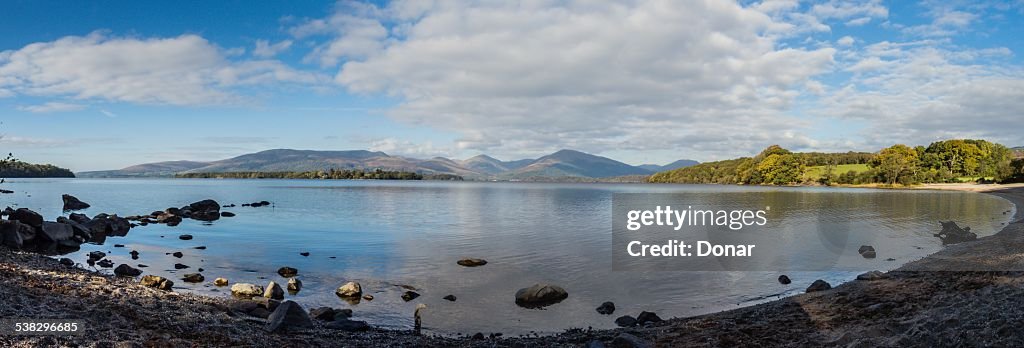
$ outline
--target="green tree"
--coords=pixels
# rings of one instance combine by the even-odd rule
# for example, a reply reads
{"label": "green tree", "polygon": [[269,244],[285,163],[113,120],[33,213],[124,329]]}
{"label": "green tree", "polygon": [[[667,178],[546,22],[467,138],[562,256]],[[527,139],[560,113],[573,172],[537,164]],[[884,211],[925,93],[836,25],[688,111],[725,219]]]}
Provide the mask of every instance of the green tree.
{"label": "green tree", "polygon": [[896,183],[909,184],[914,183],[918,168],[919,158],[916,150],[902,144],[898,144],[882,150],[875,157],[870,164],[871,167],[877,169],[880,177],[884,182],[891,185]]}

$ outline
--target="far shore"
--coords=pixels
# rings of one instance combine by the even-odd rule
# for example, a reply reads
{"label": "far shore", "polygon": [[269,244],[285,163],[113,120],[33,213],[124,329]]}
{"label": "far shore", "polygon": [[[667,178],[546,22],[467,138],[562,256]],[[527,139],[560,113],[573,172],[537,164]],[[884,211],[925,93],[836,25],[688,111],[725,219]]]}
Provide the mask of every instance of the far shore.
{"label": "far shore", "polygon": [[[1016,214],[1000,232],[974,241],[949,246],[939,252],[866,280],[854,280],[824,291],[802,294],[732,310],[692,317],[672,319],[639,327],[602,330],[571,330],[555,335],[536,337],[454,337],[418,336],[409,331],[371,329],[367,332],[345,332],[326,328],[321,322],[311,329],[289,333],[265,333],[265,321],[236,312],[235,300],[146,288],[135,279],[105,275],[79,268],[63,266],[53,258],[32,254],[0,249],[0,310],[1,318],[84,318],[89,329],[84,336],[0,336],[0,345],[8,347],[71,346],[94,343],[116,346],[329,346],[378,347],[433,346],[468,347],[511,347],[588,346],[597,340],[606,345],[617,339],[637,340],[657,346],[873,346],[1024,346],[1024,335],[1019,329],[1024,323],[1024,306],[1019,305],[1024,289],[1024,184],[1002,185],[957,184],[930,184],[904,188],[982,192],[1006,198],[1016,206]],[[946,272],[963,264],[982,265],[994,271]],[[806,278],[793,282],[810,285]]]}

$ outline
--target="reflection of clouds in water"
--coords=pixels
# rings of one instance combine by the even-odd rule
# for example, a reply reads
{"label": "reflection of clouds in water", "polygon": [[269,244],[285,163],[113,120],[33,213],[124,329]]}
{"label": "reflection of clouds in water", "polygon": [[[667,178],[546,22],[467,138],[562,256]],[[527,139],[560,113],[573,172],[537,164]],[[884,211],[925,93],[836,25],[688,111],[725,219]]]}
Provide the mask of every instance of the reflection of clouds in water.
{"label": "reflection of clouds in water", "polygon": [[[238,214],[206,226],[189,220],[174,228],[158,225],[134,228],[127,237],[110,237],[104,246],[86,245],[72,257],[84,264],[84,255],[91,250],[109,251],[115,263],[148,264],[144,274],[159,274],[175,280],[176,286],[214,296],[230,296],[228,288],[208,286],[216,276],[265,286],[270,281],[287,284],[275,271],[282,266],[296,267],[305,287],[296,295],[285,295],[307,309],[322,306],[353,308],[356,317],[377,326],[410,329],[416,303],[426,303],[425,328],[442,332],[502,332],[509,335],[531,331],[558,331],[570,327],[612,328],[614,317],[646,310],[667,317],[700,314],[765,300],[764,296],[800,292],[815,279],[822,278],[833,284],[853,278],[855,273],[829,272],[788,272],[794,283],[788,286],[777,284],[778,272],[675,272],[659,271],[613,272],[611,257],[611,198],[613,192],[679,192],[680,196],[707,206],[754,208],[772,207],[765,229],[793,239],[814,232],[818,237],[805,239],[847,251],[836,263],[866,260],[843,260],[862,243],[873,243],[880,254],[869,266],[884,269],[939,249],[930,234],[938,229],[937,219],[958,219],[983,236],[997,229],[1008,203],[992,196],[954,192],[903,192],[841,189],[719,186],[578,184],[232,180],[73,180],[20,181],[14,189],[33,192],[33,198],[0,196],[0,204],[16,203],[38,210],[51,220],[60,212],[60,193],[70,193],[94,205],[87,213],[114,212],[124,215],[142,214],[211,197],[226,205],[262,200],[274,201],[274,207],[225,209]],[[557,284],[569,291],[569,299],[542,310],[521,309],[512,302],[515,290],[542,282]],[[353,279],[376,298],[352,306],[334,295],[335,288]],[[181,274],[195,272],[201,266],[208,282],[192,285],[179,281]],[[467,268],[454,264],[461,257],[478,257],[490,261],[485,267]],[[894,239],[925,248],[897,249],[867,237]],[[593,310],[604,301],[614,301],[618,309],[613,316],[603,316]],[[414,286],[422,296],[411,302],[402,301],[403,284]],[[190,265],[190,269],[172,272],[175,261]],[[180,250],[186,254],[182,260],[163,254]],[[179,241],[176,236],[186,233],[196,236],[192,241]],[[140,260],[131,260],[128,252],[134,249],[142,253]],[[458,297],[456,303],[441,299],[450,293]],[[895,253],[898,262],[883,261]],[[298,256],[303,250],[312,253],[309,257]],[[126,248],[112,248],[115,243],[125,244]],[[208,250],[190,249],[203,244]]]}

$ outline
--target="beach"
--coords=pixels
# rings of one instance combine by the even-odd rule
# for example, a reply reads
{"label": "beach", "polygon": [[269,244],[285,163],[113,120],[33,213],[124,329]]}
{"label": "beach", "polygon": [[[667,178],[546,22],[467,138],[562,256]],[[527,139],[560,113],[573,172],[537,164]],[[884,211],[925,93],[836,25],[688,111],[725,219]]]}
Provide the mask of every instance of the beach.
{"label": "beach", "polygon": [[[680,346],[1015,346],[1024,344],[1024,336],[1016,329],[1024,323],[1024,308],[1019,304],[1024,295],[1024,265],[1024,187],[1010,187],[986,192],[1010,200],[1018,208],[1011,222],[995,235],[948,247],[936,253],[869,280],[854,280],[825,291],[802,294],[738,309],[693,317],[672,319],[637,327],[608,330],[571,330],[555,335],[536,337],[458,337],[416,336],[410,331],[372,329],[363,333],[328,329],[316,319],[312,328],[282,333],[267,333],[266,321],[239,313],[237,300],[158,290],[139,285],[136,279],[110,276],[60,264],[57,260],[35,254],[0,249],[0,318],[53,318],[86,319],[83,336],[0,336],[0,345],[16,347],[57,346],[330,346],[410,346],[515,347],[580,346],[629,342],[671,347]],[[995,270],[963,272],[937,271],[957,268]]]}

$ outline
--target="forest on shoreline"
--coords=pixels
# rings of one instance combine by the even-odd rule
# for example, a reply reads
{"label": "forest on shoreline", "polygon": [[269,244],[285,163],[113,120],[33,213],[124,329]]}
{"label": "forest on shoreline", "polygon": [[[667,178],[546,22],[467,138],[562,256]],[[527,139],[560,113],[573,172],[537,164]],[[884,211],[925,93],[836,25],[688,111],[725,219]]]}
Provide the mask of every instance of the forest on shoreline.
{"label": "forest on shoreline", "polygon": [[[857,152],[837,153],[795,153],[776,145],[770,146],[756,156],[702,163],[694,166],[654,174],[647,181],[653,183],[788,185],[808,184],[815,185],[857,185],[861,184],[912,185],[922,183],[976,182],[991,183],[1019,182],[1024,181],[1024,154],[1002,145],[984,140],[964,139],[955,139],[934,142],[927,146],[912,147],[901,144],[891,146],[874,153]],[[840,168],[857,168],[844,171]]]}
{"label": "forest on shoreline", "polygon": [[425,174],[403,171],[387,171],[379,169],[370,171],[362,170],[344,170],[331,169],[318,171],[272,172],[227,172],[205,173],[183,173],[175,175],[176,178],[219,178],[242,179],[313,179],[336,180],[437,180],[462,181],[463,177],[446,174]]}
{"label": "forest on shoreline", "polygon": [[71,178],[75,177],[74,173],[67,169],[48,164],[35,164],[24,162],[14,158],[12,154],[8,154],[6,158],[0,159],[0,178]]}

